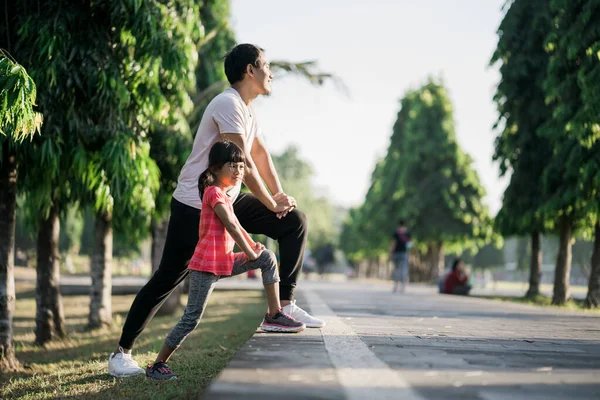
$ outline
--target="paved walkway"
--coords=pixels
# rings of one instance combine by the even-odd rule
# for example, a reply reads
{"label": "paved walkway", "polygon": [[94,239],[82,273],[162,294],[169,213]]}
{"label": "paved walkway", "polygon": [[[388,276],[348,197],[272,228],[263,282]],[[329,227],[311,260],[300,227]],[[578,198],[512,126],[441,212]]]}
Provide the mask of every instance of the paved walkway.
{"label": "paved walkway", "polygon": [[256,333],[239,352],[204,394],[205,399],[256,399],[275,398],[298,399],[528,399],[600,399],[600,314],[580,313],[472,298],[438,295],[433,288],[413,287],[404,294],[391,294],[389,285],[353,282],[341,283],[303,282],[298,298],[299,305],[328,320],[324,329],[311,329],[297,335]]}

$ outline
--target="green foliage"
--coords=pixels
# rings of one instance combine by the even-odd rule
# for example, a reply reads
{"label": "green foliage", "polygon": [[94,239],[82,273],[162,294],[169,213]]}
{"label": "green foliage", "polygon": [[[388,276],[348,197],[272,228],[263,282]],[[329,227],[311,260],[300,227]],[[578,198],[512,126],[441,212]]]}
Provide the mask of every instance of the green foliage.
{"label": "green foliage", "polygon": [[192,0],[175,2],[103,1],[78,4],[62,0],[46,4],[42,12],[33,1],[20,2],[16,7],[12,23],[19,27],[17,43],[19,58],[31,62],[32,76],[42,90],[38,94],[40,109],[46,117],[43,137],[33,141],[19,157],[24,165],[21,186],[27,190],[31,208],[46,213],[52,203],[67,204],[74,201],[93,206],[95,210],[112,214],[115,228],[135,235],[148,225],[159,183],[159,170],[150,156],[148,133],[153,123],[171,120],[174,112],[191,111],[192,105],[187,91],[194,88],[194,69],[197,59],[195,44],[201,32],[197,16],[198,8]]}
{"label": "green foliage", "polygon": [[35,133],[39,133],[42,122],[42,117],[40,113],[34,111],[37,93],[35,83],[27,73],[24,67],[12,61],[4,51],[0,50],[0,144],[5,140],[7,135],[9,139],[15,142],[21,142],[27,138],[31,138]]}
{"label": "green foliage", "polygon": [[589,231],[599,214],[600,162],[600,124],[597,119],[600,114],[600,29],[597,22],[600,17],[600,2],[596,0],[553,0],[551,4],[554,28],[548,36],[546,46],[551,58],[544,86],[547,94],[547,100],[552,108],[552,121],[544,127],[542,133],[552,144],[553,156],[545,171],[544,180],[547,195],[545,205],[546,211],[567,217],[575,227]]}
{"label": "green foliage", "polygon": [[442,242],[448,250],[457,252],[466,247],[481,246],[492,238],[491,223],[487,208],[482,202],[485,192],[476,173],[472,168],[472,158],[462,151],[456,142],[452,112],[452,106],[446,90],[440,83],[431,80],[419,90],[408,94],[414,98],[406,125],[405,149],[411,149],[405,155],[406,167],[403,171],[403,181],[406,188],[407,215],[412,223],[412,230],[416,238],[423,242]]}
{"label": "green foliage", "polygon": [[511,172],[511,180],[504,194],[502,207],[495,219],[496,230],[505,235],[526,235],[535,230],[543,232],[546,222],[540,208],[544,198],[543,193],[542,174],[552,155],[549,141],[538,134],[539,128],[550,120],[551,109],[546,105],[543,84],[546,74],[549,57],[544,48],[545,39],[551,29],[551,19],[549,3],[541,2],[532,2],[525,0],[516,0],[512,2],[498,30],[499,42],[491,60],[491,64],[500,64],[501,80],[498,85],[494,99],[497,105],[499,117],[496,127],[503,127],[495,143],[494,160],[500,162],[501,175]]}

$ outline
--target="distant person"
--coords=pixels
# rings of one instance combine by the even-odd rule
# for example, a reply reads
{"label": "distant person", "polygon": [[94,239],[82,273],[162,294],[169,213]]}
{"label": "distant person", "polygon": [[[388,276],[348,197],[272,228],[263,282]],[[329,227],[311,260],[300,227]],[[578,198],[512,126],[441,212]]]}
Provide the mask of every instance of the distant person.
{"label": "distant person", "polygon": [[396,229],[392,235],[392,240],[389,251],[389,257],[395,266],[392,273],[392,278],[394,282],[393,292],[397,292],[400,285],[400,289],[403,293],[409,280],[409,269],[408,258],[409,250],[412,245],[411,238],[412,238],[411,233],[407,230],[405,220],[400,220]]}
{"label": "distant person", "polygon": [[472,287],[468,284],[469,280],[469,277],[465,270],[464,262],[458,257],[454,262],[451,270],[446,277],[444,281],[444,293],[448,294],[463,295],[468,295]]}
{"label": "distant person", "polygon": [[311,316],[295,303],[294,293],[301,268],[308,230],[306,215],[296,208],[296,200],[284,192],[261,132],[260,124],[252,104],[256,97],[270,95],[272,75],[269,64],[262,49],[252,44],[238,44],[226,55],[224,61],[224,72],[231,86],[215,97],[207,106],[197,131],[191,152],[179,175],[178,182],[171,201],[171,212],[165,245],[159,268],[137,295],[127,315],[118,344],[109,358],[108,372],[114,376],[123,377],[146,373],[130,355],[136,340],[170,294],[188,275],[187,265],[193,254],[198,241],[199,223],[202,206],[197,187],[198,177],[207,168],[209,151],[214,143],[227,139],[239,146],[244,155],[245,167],[244,183],[252,193],[241,193],[241,180],[227,193],[233,204],[234,212],[242,227],[250,233],[263,234],[278,241],[281,260],[279,274],[280,300],[284,312],[309,327],[319,328],[325,326],[325,321]]}
{"label": "distant person", "polygon": [[[190,272],[190,288],[187,306],[182,317],[168,335],[154,363],[146,368],[146,376],[151,379],[161,381],[174,380],[178,378],[169,367],[167,361],[199,323],[215,285],[220,279],[260,268],[268,303],[268,311],[261,325],[263,330],[277,332],[299,332],[305,329],[305,325],[282,312],[279,296],[279,278],[276,258],[273,252],[266,249],[261,243],[255,242],[241,226],[234,213],[232,202],[226,191],[240,183],[244,174],[244,156],[240,148],[231,142],[226,141],[217,143],[210,149],[208,169],[199,177],[198,188],[203,207],[200,218],[199,239],[188,268]],[[234,244],[238,245],[242,252],[233,253]]]}

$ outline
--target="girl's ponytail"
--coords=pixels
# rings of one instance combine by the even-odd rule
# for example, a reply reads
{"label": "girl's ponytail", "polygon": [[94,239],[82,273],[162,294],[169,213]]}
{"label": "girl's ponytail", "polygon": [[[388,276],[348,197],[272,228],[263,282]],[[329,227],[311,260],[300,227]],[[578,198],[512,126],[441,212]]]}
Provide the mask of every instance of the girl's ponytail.
{"label": "girl's ponytail", "polygon": [[210,186],[215,182],[215,178],[214,174],[210,171],[210,168],[207,168],[200,176],[198,182],[198,186],[200,197],[201,201],[202,200],[205,189]]}

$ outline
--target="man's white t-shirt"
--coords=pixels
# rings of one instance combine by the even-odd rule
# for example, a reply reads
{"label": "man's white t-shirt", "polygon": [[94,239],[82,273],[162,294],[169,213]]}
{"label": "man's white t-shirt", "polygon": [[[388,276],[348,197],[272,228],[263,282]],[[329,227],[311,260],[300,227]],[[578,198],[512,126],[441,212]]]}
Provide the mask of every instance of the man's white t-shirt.
{"label": "man's white t-shirt", "polygon": [[[254,140],[260,133],[255,114],[253,108],[246,105],[237,91],[231,87],[226,89],[212,100],[207,107],[203,116],[195,137],[192,151],[182,169],[178,178],[178,184],[172,196],[181,203],[201,210],[201,202],[198,189],[198,178],[208,167],[208,155],[213,144],[220,140],[220,134],[236,134],[245,135],[246,142],[251,146]],[[233,203],[239,194],[241,184],[228,191]]]}

